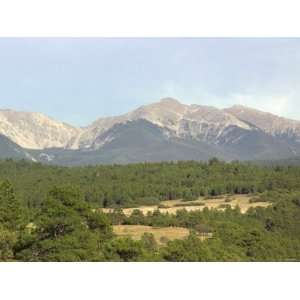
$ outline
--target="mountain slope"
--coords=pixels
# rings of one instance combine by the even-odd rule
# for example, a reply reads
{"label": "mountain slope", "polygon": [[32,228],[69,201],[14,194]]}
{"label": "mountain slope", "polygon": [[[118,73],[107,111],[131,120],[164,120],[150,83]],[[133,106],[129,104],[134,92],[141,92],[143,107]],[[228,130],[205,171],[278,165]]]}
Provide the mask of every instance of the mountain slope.
{"label": "mountain slope", "polygon": [[33,161],[37,161],[34,157],[21,147],[13,142],[8,138],[0,134],[0,159],[5,159],[9,158],[16,159],[24,159]]}
{"label": "mountain slope", "polygon": [[217,157],[224,160],[239,160],[276,159],[294,156],[293,152],[282,142],[260,130],[251,131],[235,127],[229,128],[227,134],[225,141],[220,140],[219,144],[211,144],[194,139],[192,137],[180,138],[172,136],[164,129],[145,120],[138,120],[121,124],[117,124],[103,134],[100,138],[107,141],[103,146],[96,150],[90,149],[69,150],[59,149],[49,149],[31,152],[38,160],[47,163],[69,165],[118,164],[141,162],[175,161],[182,160],[207,160],[213,157]]}
{"label": "mountain slope", "polygon": [[232,115],[222,110],[213,107],[194,105],[188,105],[182,104],[176,100],[171,98],[165,98],[159,102],[141,107],[127,114],[120,116],[99,119],[89,126],[84,129],[83,132],[70,147],[71,149],[82,148],[88,148],[99,149],[107,142],[103,134],[117,124],[125,124],[128,122],[139,120],[145,120],[163,129],[171,136],[179,138],[192,138],[200,141],[214,144],[218,144],[218,139],[222,137],[223,133],[226,133],[226,128],[233,126],[247,130],[254,130],[251,126]]}
{"label": "mountain slope", "polygon": [[114,161],[119,162],[157,161],[184,160],[206,160],[214,156],[225,158],[227,155],[215,146],[191,140],[186,140],[168,135],[167,132],[158,126],[144,120],[139,120],[135,121],[129,122],[124,125],[117,125],[107,132],[107,136],[112,140],[101,148],[102,153],[109,153],[114,156]]}
{"label": "mountain slope", "polygon": [[210,145],[192,140],[186,140],[170,137],[159,127],[145,120],[137,120],[121,124],[117,124],[107,131],[104,137],[108,142],[99,149],[95,150],[89,149],[71,150],[49,149],[30,152],[41,161],[47,163],[70,165],[107,164],[117,163],[119,164],[141,162],[178,161],[179,160],[207,160],[215,156],[229,160],[233,158],[214,145]]}
{"label": "mountain slope", "polygon": [[57,147],[62,148],[66,147],[70,140],[80,132],[80,129],[75,128],[62,122],[54,120],[40,113],[22,112],[18,112],[10,110],[0,110],[0,133],[8,137],[13,141],[24,148],[33,149],[40,149]]}
{"label": "mountain slope", "polygon": [[250,131],[246,131],[241,129],[237,129],[231,132],[231,142],[221,145],[223,150],[227,153],[231,153],[232,156],[239,160],[252,160],[277,159],[295,156],[294,150],[284,141],[278,139],[266,133],[261,130]]}
{"label": "mountain slope", "polygon": [[[25,113],[8,110],[0,110],[0,132],[18,145],[23,157],[49,163],[72,165],[107,163],[125,163],[145,161],[182,160],[206,160],[214,156],[227,160],[257,160],[290,158],[300,156],[300,122],[287,119],[242,106],[235,106],[225,109],[219,109],[214,107],[201,105],[187,105],[171,98],[166,98],[156,103],[142,106],[124,115],[99,119],[85,128],[78,128],[56,121],[38,113]],[[5,153],[14,154],[15,143],[9,150],[0,145]]]}
{"label": "mountain slope", "polygon": [[298,121],[285,118],[274,115],[270,113],[264,112],[258,110],[243,106],[240,105],[236,105],[231,107],[223,110],[235,116],[241,120],[254,125],[270,135],[287,139],[294,140],[300,143],[300,122]]}

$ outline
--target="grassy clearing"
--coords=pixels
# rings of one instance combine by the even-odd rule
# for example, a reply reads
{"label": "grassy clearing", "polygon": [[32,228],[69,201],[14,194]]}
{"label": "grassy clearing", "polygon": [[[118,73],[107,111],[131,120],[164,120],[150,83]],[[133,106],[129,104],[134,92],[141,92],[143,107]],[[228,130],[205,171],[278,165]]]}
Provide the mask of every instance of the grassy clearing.
{"label": "grassy clearing", "polygon": [[[224,195],[223,197],[211,198],[212,199],[199,198],[198,200],[192,201],[173,200],[163,201],[159,205],[151,206],[143,206],[135,208],[131,208],[123,209],[124,214],[128,216],[131,215],[134,210],[139,209],[145,216],[148,212],[152,212],[158,210],[162,213],[176,214],[177,211],[184,209],[188,211],[193,211],[202,210],[207,207],[209,209],[225,210],[225,205],[234,208],[237,206],[239,207],[242,213],[246,213],[249,208],[254,207],[267,207],[272,204],[269,202],[257,202],[251,203],[249,200],[254,197],[251,195],[236,195],[232,196]],[[104,212],[111,212],[113,209],[103,209]]]}
{"label": "grassy clearing", "polygon": [[112,227],[115,234],[121,237],[131,237],[132,239],[139,240],[141,239],[144,233],[148,233],[153,234],[154,238],[159,245],[163,244],[169,241],[177,239],[182,239],[186,238],[189,234],[189,230],[187,228],[175,227],[156,227],[137,225],[117,225]]}

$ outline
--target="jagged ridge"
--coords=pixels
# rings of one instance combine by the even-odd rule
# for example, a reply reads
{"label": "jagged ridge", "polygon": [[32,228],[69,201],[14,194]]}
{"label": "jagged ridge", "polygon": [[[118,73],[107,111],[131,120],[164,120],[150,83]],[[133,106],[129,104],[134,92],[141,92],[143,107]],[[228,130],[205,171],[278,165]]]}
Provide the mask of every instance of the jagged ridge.
{"label": "jagged ridge", "polygon": [[[122,149],[126,149],[128,156],[135,161],[132,153],[133,149],[128,143],[129,139],[133,144],[132,135],[139,139],[143,139],[143,135],[148,135],[146,147],[139,143],[138,156],[140,160],[148,160],[151,138],[153,142],[151,160],[159,160],[172,157],[162,156],[162,144],[174,154],[173,159],[185,158],[183,149],[187,149],[186,159],[207,159],[210,155],[218,153],[224,159],[247,159],[280,158],[288,157],[300,154],[300,122],[283,118],[267,113],[241,106],[235,106],[225,109],[218,109],[214,107],[201,105],[187,105],[171,98],[165,98],[158,102],[142,106],[135,110],[121,116],[101,118],[85,128],[78,128],[52,119],[40,113],[17,112],[10,110],[0,110],[0,133],[7,137],[20,146],[27,149],[43,150],[39,155],[38,159],[53,161],[64,151],[66,151],[61,160],[67,156],[73,162],[84,154],[85,158],[92,155],[99,158],[98,151],[118,153],[119,157],[115,161],[126,160],[121,157]],[[47,151],[51,148],[58,148],[55,152]],[[144,121],[153,125],[149,126],[138,121]],[[104,157],[114,159],[111,155],[102,155]],[[174,150],[177,146],[180,155]],[[151,126],[160,129],[155,131]],[[153,132],[158,135],[155,139]]]}

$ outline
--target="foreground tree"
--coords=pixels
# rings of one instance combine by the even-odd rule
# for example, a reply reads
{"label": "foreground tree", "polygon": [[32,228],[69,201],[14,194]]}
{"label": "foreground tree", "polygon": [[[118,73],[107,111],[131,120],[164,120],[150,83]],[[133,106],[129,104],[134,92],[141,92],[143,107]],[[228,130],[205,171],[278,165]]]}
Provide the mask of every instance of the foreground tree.
{"label": "foreground tree", "polygon": [[0,226],[0,262],[14,261],[15,260],[14,253],[14,248],[17,241],[17,235],[13,232]]}
{"label": "foreground tree", "polygon": [[112,236],[112,230],[108,219],[102,214],[93,211],[84,200],[80,192],[71,187],[64,188],[55,188],[51,190],[46,201],[42,205],[40,212],[36,219],[36,230],[30,235],[25,237],[19,248],[18,258],[28,261],[103,261],[102,248],[104,241]]}
{"label": "foreground tree", "polygon": [[15,195],[13,187],[11,183],[7,180],[0,184],[0,222],[3,227],[13,231],[19,230],[26,225],[26,214],[25,207],[21,205],[21,203]]}

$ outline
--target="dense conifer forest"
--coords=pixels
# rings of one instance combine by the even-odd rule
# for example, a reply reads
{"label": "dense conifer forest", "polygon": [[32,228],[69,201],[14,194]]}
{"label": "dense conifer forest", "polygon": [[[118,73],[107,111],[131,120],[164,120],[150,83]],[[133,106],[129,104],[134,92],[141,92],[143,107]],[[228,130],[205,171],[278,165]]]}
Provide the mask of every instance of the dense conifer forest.
{"label": "dense conifer forest", "polygon": [[[0,261],[300,261],[300,166],[261,166],[236,162],[226,163],[213,159],[206,163],[197,162],[145,163],[126,165],[79,167],[70,168],[44,165],[22,161],[5,160],[0,162]],[[138,209],[130,216],[124,214],[121,208],[158,204],[163,200],[183,199],[187,201],[210,196],[250,194],[272,204],[266,208],[251,208],[244,214],[237,208],[225,207],[223,211],[206,209],[190,212],[183,209],[172,215],[156,211],[143,215]],[[144,234],[140,240],[117,237],[113,231],[113,225],[145,225],[155,227],[185,227],[191,232],[186,239],[169,241],[159,246],[151,234]],[[201,241],[198,237],[199,232],[213,232],[213,238]],[[112,208],[111,213],[104,213],[101,208]]]}

